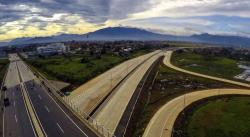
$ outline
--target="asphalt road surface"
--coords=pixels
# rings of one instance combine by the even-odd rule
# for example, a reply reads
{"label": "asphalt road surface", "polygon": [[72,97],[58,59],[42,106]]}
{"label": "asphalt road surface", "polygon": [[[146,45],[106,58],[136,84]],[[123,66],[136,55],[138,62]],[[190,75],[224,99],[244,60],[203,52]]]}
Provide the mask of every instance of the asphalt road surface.
{"label": "asphalt road surface", "polygon": [[3,119],[3,136],[6,137],[35,137],[35,135],[31,121],[29,117],[29,115],[26,109],[21,90],[20,85],[20,79],[18,75],[17,67],[16,62],[16,56],[12,53],[9,57],[10,62],[5,81],[5,85],[7,86],[7,91],[5,91],[5,97],[9,98],[10,102],[10,106],[4,108]]}
{"label": "asphalt road surface", "polygon": [[25,64],[25,63],[18,58],[16,54],[12,54],[10,58],[11,61],[7,76],[6,77],[6,85],[8,86],[8,90],[5,95],[10,98],[11,105],[4,110],[4,137],[31,137],[35,136],[31,121],[25,107],[21,89],[20,84],[22,82],[26,90],[36,113],[41,126],[45,133],[45,136],[52,137],[96,137],[95,133],[86,126],[80,123],[76,118],[69,114],[61,107],[59,103],[54,100],[48,92],[46,88],[41,85],[36,78],[29,68]]}

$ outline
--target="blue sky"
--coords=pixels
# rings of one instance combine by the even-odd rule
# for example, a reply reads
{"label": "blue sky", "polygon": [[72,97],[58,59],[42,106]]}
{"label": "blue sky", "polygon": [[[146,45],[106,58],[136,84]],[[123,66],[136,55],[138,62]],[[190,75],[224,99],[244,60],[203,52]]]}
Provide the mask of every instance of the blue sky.
{"label": "blue sky", "polygon": [[5,41],[20,37],[45,36],[54,35],[63,33],[74,34],[82,34],[102,28],[122,25],[147,29],[159,33],[179,35],[190,35],[194,34],[207,33],[223,35],[236,35],[250,37],[250,0],[0,0],[0,41]]}

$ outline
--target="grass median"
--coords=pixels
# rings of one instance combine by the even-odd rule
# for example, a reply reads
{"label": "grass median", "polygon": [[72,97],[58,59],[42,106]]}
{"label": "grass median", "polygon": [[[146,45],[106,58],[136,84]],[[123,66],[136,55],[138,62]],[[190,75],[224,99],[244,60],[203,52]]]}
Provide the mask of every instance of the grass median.
{"label": "grass median", "polygon": [[141,136],[150,120],[153,116],[158,110],[158,109],[164,105],[169,101],[174,98],[185,93],[204,89],[223,88],[238,88],[236,86],[224,83],[211,80],[194,76],[182,73],[174,70],[167,67],[163,64],[161,63],[158,67],[157,71],[159,72],[157,74],[151,88],[149,88],[145,91],[143,92],[147,92],[147,95],[141,100],[146,100],[143,105],[145,106],[140,106],[144,108],[142,112],[141,111],[140,119],[138,119],[137,126],[133,132],[133,137]]}
{"label": "grass median", "polygon": [[244,81],[235,79],[234,76],[241,74],[244,70],[238,67],[238,64],[242,63],[241,62],[241,61],[233,59],[226,57],[221,57],[196,53],[191,50],[185,50],[181,52],[180,51],[176,51],[173,53],[171,61],[174,65],[187,70],[195,72],[212,76],[234,80],[242,82],[246,82]]}
{"label": "grass median", "polygon": [[4,76],[8,68],[9,60],[5,59],[0,59],[0,82],[2,83]]}
{"label": "grass median", "polygon": [[[8,67],[9,61],[8,59],[0,59],[0,81],[2,85],[3,79],[4,81],[4,76],[6,75]],[[3,113],[3,106],[4,108],[2,101],[4,94],[4,92],[1,92],[1,96],[0,97],[2,105],[1,103],[1,109],[0,113],[1,117],[2,117]],[[3,128],[1,123],[0,125],[0,136],[4,135],[3,134],[3,130],[2,132]],[[2,123],[3,123],[3,119],[1,118],[0,121]]]}

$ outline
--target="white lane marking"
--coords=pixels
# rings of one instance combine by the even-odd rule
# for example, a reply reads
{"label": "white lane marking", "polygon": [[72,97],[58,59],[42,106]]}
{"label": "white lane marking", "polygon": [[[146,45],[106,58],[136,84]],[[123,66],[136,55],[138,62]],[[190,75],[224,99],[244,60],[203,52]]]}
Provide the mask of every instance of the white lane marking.
{"label": "white lane marking", "polygon": [[64,131],[58,123],[56,123],[59,128],[60,129],[63,134],[64,132]]}
{"label": "white lane marking", "polygon": [[66,116],[79,130],[87,137],[89,137],[76,123],[72,120],[70,116],[68,116],[68,115],[61,107],[53,98],[50,94],[46,92],[46,90],[42,85],[42,87],[44,90],[45,94],[47,94],[51,99],[58,107]]}
{"label": "white lane marking", "polygon": [[39,94],[38,96],[41,101],[42,98]]}
{"label": "white lane marking", "polygon": [[4,130],[5,126],[4,128],[5,115],[4,116],[5,112],[5,109],[3,109],[3,124],[2,122],[3,126],[3,137],[5,136],[4,132],[5,128]]}
{"label": "white lane marking", "polygon": [[[41,87],[45,90],[42,91],[45,92],[45,95],[49,96],[51,99],[58,107],[65,115],[73,124],[74,125],[85,135],[83,136],[89,137],[78,125],[74,122],[75,121],[71,119],[71,118],[61,107],[53,98],[47,91],[46,93],[46,90],[44,86]],[[39,78],[38,80],[40,81]]]}
{"label": "white lane marking", "polygon": [[[27,91],[28,100],[31,104],[32,109],[34,110],[35,116],[36,116],[39,123],[45,135],[45,137],[47,137],[47,136],[44,130],[38,117],[33,104],[32,103],[31,98],[30,100],[30,96],[27,90],[27,89],[26,85],[22,82],[20,82],[20,87],[22,92],[22,96],[25,103],[24,95],[24,91],[25,93]],[[16,62],[17,68],[19,73],[17,74],[22,78],[24,78],[22,73],[24,73],[20,71],[18,66]],[[30,122],[32,123],[30,117],[30,115],[27,109],[27,105],[25,102],[26,110],[29,116]],[[36,137],[38,136],[36,135],[35,132],[33,125],[31,124],[32,126],[33,132]],[[18,63],[20,63],[19,61]]]}
{"label": "white lane marking", "polygon": [[15,108],[15,100],[13,103],[13,104]]}
{"label": "white lane marking", "polygon": [[16,124],[18,120],[16,114],[15,115],[15,118]]}
{"label": "white lane marking", "polygon": [[[45,137],[48,137],[44,129],[38,116],[37,115],[36,111],[30,97],[29,93],[25,84],[21,83],[24,88],[24,90],[28,91],[27,92],[28,98],[34,111],[35,115],[36,116],[39,123],[45,135]],[[33,131],[34,131],[34,130],[33,129]]]}
{"label": "white lane marking", "polygon": [[49,112],[50,112],[49,108],[45,105],[45,109]]}

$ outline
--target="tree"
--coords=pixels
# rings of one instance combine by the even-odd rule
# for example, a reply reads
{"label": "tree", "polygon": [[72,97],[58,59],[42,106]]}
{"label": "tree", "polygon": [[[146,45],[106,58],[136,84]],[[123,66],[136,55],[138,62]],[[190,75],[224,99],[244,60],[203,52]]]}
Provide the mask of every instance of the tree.
{"label": "tree", "polygon": [[89,63],[90,62],[88,57],[84,57],[81,59],[81,63]]}

